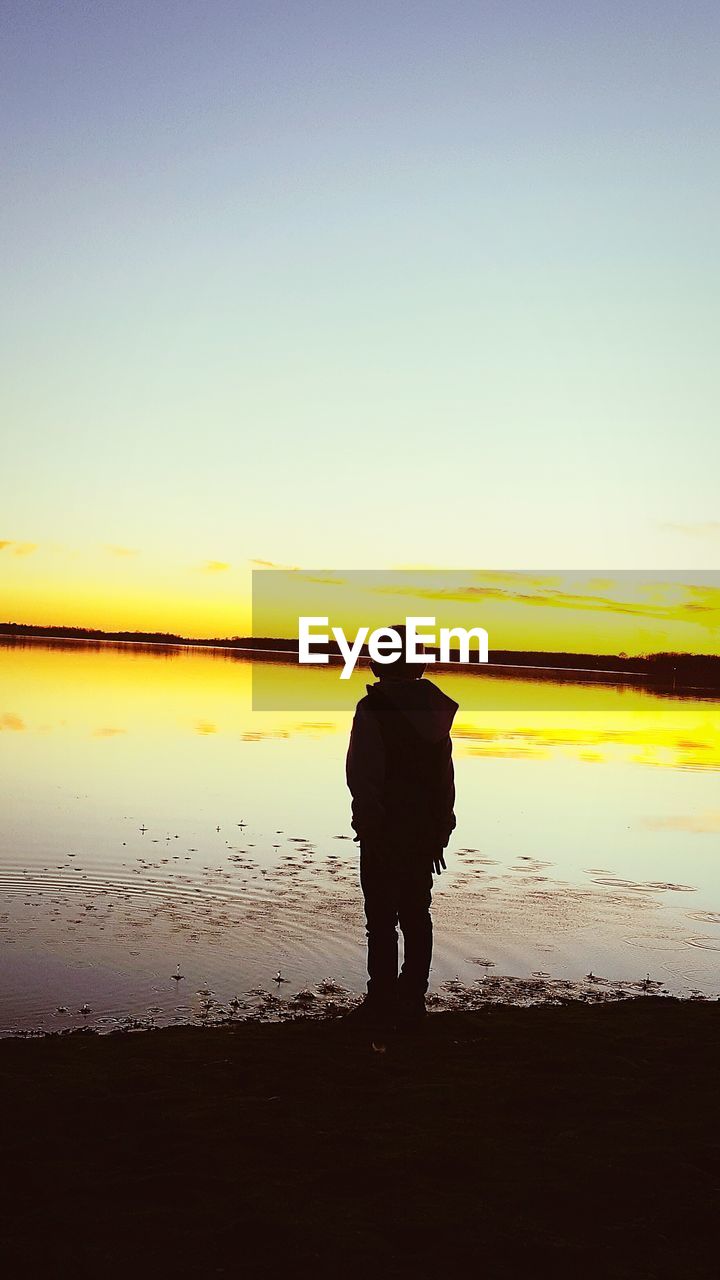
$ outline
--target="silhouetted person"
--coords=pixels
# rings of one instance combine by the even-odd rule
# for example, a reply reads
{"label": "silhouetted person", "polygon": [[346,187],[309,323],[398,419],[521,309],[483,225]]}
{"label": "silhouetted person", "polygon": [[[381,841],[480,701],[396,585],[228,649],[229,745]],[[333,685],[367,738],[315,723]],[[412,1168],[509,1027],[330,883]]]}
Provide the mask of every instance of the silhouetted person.
{"label": "silhouetted person", "polygon": [[[454,805],[455,792],[450,731],[458,705],[424,677],[423,664],[406,664],[402,653],[393,664],[370,664],[378,683],[367,686],[367,694],[356,707],[347,758],[346,777],[352,796],[352,824],[360,844],[360,876],[365,905],[369,977],[366,1000],[350,1017],[371,1022],[413,1021],[424,1016],[433,940],[430,912],[433,872],[439,875],[445,864],[443,852],[455,826]],[[404,938],[404,962],[398,978],[398,923]],[[405,627],[395,627],[404,640]]]}

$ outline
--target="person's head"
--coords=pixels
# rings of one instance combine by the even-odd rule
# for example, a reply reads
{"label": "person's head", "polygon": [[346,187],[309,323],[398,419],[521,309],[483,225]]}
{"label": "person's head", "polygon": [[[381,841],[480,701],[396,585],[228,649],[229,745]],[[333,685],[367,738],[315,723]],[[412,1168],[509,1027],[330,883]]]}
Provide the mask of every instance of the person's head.
{"label": "person's head", "polygon": [[[370,662],[370,667],[373,674],[378,680],[418,680],[425,674],[427,663],[408,663],[405,659],[406,637],[406,628],[404,624],[399,625],[393,625],[391,629],[399,635],[402,647],[400,652],[392,663],[384,663]],[[418,643],[418,651],[425,652],[424,647]]]}

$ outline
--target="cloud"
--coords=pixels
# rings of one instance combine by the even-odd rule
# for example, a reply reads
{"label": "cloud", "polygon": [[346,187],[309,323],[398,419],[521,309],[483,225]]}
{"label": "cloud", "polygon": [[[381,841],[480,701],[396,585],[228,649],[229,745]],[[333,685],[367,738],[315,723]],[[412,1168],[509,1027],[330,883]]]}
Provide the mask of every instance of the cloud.
{"label": "cloud", "polygon": [[249,743],[254,742],[258,742],[270,739],[286,739],[290,737],[290,732],[287,730],[267,731],[259,730],[257,731],[244,732],[241,736],[241,741]]}
{"label": "cloud", "polygon": [[231,568],[231,564],[227,562],[223,562],[218,560],[206,560],[202,566],[202,572],[213,573],[225,572]]}
{"label": "cloud", "polygon": [[642,826],[650,830],[657,831],[688,832],[694,834],[713,834],[720,833],[720,811],[697,814],[687,815],[671,815],[660,817],[649,817],[642,822]]}
{"label": "cloud", "polygon": [[720,521],[706,521],[702,522],[662,522],[660,528],[668,532],[679,533],[686,536],[702,539],[711,539],[720,538]]}
{"label": "cloud", "polygon": [[298,566],[287,565],[262,559],[252,558],[249,561],[250,564],[262,569],[271,569],[296,572],[298,570]]}
{"label": "cloud", "polygon": [[306,573],[300,573],[301,580],[316,584],[342,586],[347,585],[347,579],[337,577],[314,575]]}
{"label": "cloud", "polygon": [[26,727],[24,721],[16,713],[6,712],[0,715],[0,730],[24,731]]}
{"label": "cloud", "polygon": [[107,553],[117,557],[131,557],[139,555],[139,549],[125,547],[120,545],[106,544],[104,548]]}
{"label": "cloud", "polygon": [[32,554],[38,549],[39,544],[32,542],[19,542],[12,540],[0,540],[0,551],[10,549],[12,554],[19,556],[24,556]]}
{"label": "cloud", "polygon": [[[680,621],[688,614],[693,615],[693,620],[715,627],[720,609],[720,590],[714,587],[669,583],[658,584],[653,590],[650,599],[637,601],[615,598],[611,595],[575,593],[547,586],[545,580],[526,575],[523,591],[514,586],[503,587],[487,581],[480,585],[469,584],[456,587],[422,587],[395,585],[375,587],[377,593],[442,601],[449,603],[490,600],[536,607],[596,613],[606,613],[667,621]],[[696,614],[707,615],[707,619],[695,618]]]}

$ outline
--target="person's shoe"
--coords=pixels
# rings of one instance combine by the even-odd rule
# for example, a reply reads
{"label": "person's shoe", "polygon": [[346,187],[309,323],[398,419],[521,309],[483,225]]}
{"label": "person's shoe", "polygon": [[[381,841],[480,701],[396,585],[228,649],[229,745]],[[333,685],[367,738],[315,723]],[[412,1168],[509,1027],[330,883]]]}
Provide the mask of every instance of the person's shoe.
{"label": "person's shoe", "polygon": [[342,1017],[342,1025],[350,1027],[356,1027],[373,1031],[384,1031],[393,1027],[394,1017],[387,1005],[369,997],[365,998]]}
{"label": "person's shoe", "polygon": [[410,1031],[418,1029],[424,1024],[427,1014],[424,998],[420,997],[412,1000],[399,1000],[396,1018],[397,1029]]}

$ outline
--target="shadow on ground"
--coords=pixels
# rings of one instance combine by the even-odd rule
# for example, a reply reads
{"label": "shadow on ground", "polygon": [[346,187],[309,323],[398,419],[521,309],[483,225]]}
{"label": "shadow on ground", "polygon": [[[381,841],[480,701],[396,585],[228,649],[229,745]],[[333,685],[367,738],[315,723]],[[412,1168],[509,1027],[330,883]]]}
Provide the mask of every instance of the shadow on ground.
{"label": "shadow on ground", "polygon": [[431,1016],[419,1036],[390,1039],[384,1053],[374,1052],[363,1034],[331,1021],[191,1027],[101,1037],[89,1033],[0,1043],[3,1113],[0,1162],[7,1175],[2,1249],[7,1275],[90,1276],[429,1276],[443,1273],[492,1277],[714,1277],[717,1273],[715,1208],[720,1187],[720,1005],[645,997],[621,1002],[441,1013]]}

